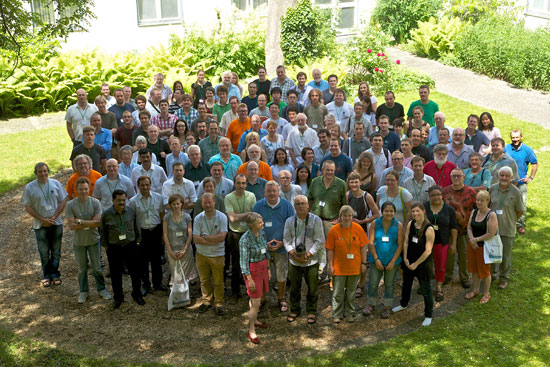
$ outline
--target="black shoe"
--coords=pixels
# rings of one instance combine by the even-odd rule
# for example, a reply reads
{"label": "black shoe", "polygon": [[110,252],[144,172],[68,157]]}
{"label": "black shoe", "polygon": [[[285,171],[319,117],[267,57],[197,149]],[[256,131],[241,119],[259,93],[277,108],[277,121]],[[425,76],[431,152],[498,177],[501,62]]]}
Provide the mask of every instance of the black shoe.
{"label": "black shoe", "polygon": [[137,297],[135,298],[134,299],[134,300],[137,304],[141,306],[145,305],[145,302],[143,298],[141,297]]}
{"label": "black shoe", "polygon": [[217,306],[219,307],[215,307],[214,311],[217,316],[221,316],[225,315],[226,311],[225,310],[222,306]]}
{"label": "black shoe", "polygon": [[207,311],[207,310],[211,308],[211,305],[207,304],[204,304],[204,303],[199,306],[198,311],[199,313],[203,313]]}
{"label": "black shoe", "polygon": [[168,288],[165,286],[161,284],[161,285],[154,287],[155,292],[156,291],[160,291],[164,292],[168,291]]}
{"label": "black shoe", "polygon": [[114,303],[114,309],[116,309],[120,308],[121,305],[123,301],[117,300],[115,300]]}

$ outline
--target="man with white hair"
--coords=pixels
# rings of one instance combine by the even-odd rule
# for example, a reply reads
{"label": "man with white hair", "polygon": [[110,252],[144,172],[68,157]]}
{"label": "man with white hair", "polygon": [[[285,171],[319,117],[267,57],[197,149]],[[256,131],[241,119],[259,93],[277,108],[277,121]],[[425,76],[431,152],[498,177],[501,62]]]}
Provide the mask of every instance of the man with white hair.
{"label": "man with white hair", "polygon": [[322,73],[320,69],[315,67],[312,71],[312,76],[313,80],[312,80],[307,84],[313,88],[316,88],[321,90],[321,92],[329,88],[329,85],[327,81],[322,79]]}
{"label": "man with white hair", "polygon": [[218,87],[223,85],[228,91],[227,98],[229,99],[233,96],[237,97],[237,98],[240,102],[241,98],[241,94],[239,88],[235,85],[231,83],[232,73],[231,71],[225,71],[222,75],[222,83],[216,86],[215,89],[216,93]]}
{"label": "man with white hair", "polygon": [[437,144],[434,149],[434,159],[426,163],[424,167],[424,173],[427,174],[433,178],[436,184],[444,188],[452,184],[451,177],[451,171],[457,168],[455,164],[447,160],[447,156],[448,152],[446,146],[442,144]]}
{"label": "man with white hair", "polygon": [[473,149],[470,145],[465,145],[465,131],[461,128],[457,128],[453,130],[452,137],[452,143],[447,144],[448,154],[448,160],[456,165],[458,168],[465,169],[469,167],[469,157],[472,152],[473,154]]}
{"label": "man with white hair", "polygon": [[507,166],[503,166],[498,171],[498,183],[493,184],[489,189],[491,197],[491,202],[490,206],[497,214],[499,233],[503,245],[502,254],[502,263],[492,265],[491,270],[493,279],[499,279],[498,288],[503,289],[508,286],[510,278],[509,278],[511,263],[512,248],[516,234],[516,221],[520,219],[526,209],[520,191],[516,186],[512,185],[513,175],[513,170]]}
{"label": "man with white hair", "polygon": [[197,189],[199,185],[202,180],[210,175],[210,165],[202,160],[202,153],[200,147],[196,145],[192,145],[187,148],[189,162],[184,166],[185,172],[184,177],[189,180],[193,182],[195,189]]}
{"label": "man with white hair", "polygon": [[221,162],[223,166],[224,176],[228,178],[229,180],[233,180],[243,162],[239,156],[231,153],[232,144],[231,146],[231,140],[225,137],[224,137],[219,140],[218,146],[220,153],[217,154],[211,157],[208,163],[212,166],[213,162]]}
{"label": "man with white hair", "polygon": [[300,185],[291,184],[292,174],[287,170],[281,170],[279,174],[278,178],[280,186],[279,197],[283,198],[290,202],[290,203],[294,205],[295,200],[297,196],[302,195],[302,189]]}
{"label": "man with white hair", "polygon": [[[439,143],[439,131],[444,128],[447,128],[449,132],[449,135],[452,135],[453,129],[452,127],[445,126],[446,118],[444,112],[439,111],[434,114],[434,118],[435,126],[431,127],[429,131],[428,141],[428,145],[435,145]],[[452,142],[450,138],[448,143]]]}
{"label": "man with white hair", "polygon": [[[273,174],[269,165],[261,160],[261,148],[255,144],[251,144],[247,150],[248,155],[249,159],[249,162],[252,161],[256,162],[259,168],[259,176],[267,181],[273,180]],[[248,162],[241,165],[238,172],[243,174],[247,171],[245,170]]]}
{"label": "man with white hair", "polygon": [[385,181],[386,175],[390,172],[394,170],[399,173],[399,186],[404,187],[404,183],[410,178],[414,176],[414,172],[409,168],[403,165],[404,160],[403,155],[404,154],[397,150],[392,153],[391,157],[393,166],[385,169],[379,179],[378,187],[385,186]]}
{"label": "man with white hair", "polygon": [[165,75],[159,72],[154,75],[154,85],[153,85],[147,90],[146,95],[147,98],[151,98],[153,93],[151,92],[156,89],[160,91],[161,93],[161,98],[164,99],[168,99],[172,94],[173,93],[170,87],[164,83]]}
{"label": "man with white hair", "polygon": [[111,157],[106,163],[106,168],[107,174],[96,181],[93,191],[93,197],[99,200],[104,211],[111,207],[113,204],[112,195],[115,190],[119,189],[125,192],[128,199],[135,195],[135,191],[131,179],[123,175],[119,174],[119,166],[117,160]]}
{"label": "man with white hair", "polygon": [[264,198],[264,190],[267,180],[263,179],[264,178],[259,177],[259,166],[256,161],[252,160],[245,164],[246,170],[247,184],[246,191],[253,193],[258,201]]}
{"label": "man with white hair", "polygon": [[307,122],[307,116],[303,113],[299,113],[296,118],[297,124],[297,128],[290,131],[285,145],[289,152],[294,166],[296,167],[303,162],[301,155],[302,150],[306,147],[313,148],[320,144],[316,131],[308,127]]}

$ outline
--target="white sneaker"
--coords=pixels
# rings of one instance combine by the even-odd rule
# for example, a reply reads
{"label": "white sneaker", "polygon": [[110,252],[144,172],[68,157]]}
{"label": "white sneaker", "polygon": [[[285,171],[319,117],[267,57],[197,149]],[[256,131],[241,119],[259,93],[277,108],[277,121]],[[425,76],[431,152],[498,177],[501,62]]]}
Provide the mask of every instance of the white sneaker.
{"label": "white sneaker", "polygon": [[112,299],[112,295],[105,289],[104,289],[99,292],[99,295],[106,300],[110,300]]}
{"label": "white sneaker", "polygon": [[78,303],[81,304],[85,303],[88,297],[88,292],[80,292],[79,295],[78,299]]}
{"label": "white sneaker", "polygon": [[427,326],[431,325],[432,319],[433,318],[428,318],[426,317],[423,322],[422,325],[423,326]]}
{"label": "white sneaker", "polygon": [[397,306],[393,308],[392,307],[392,312],[396,313],[397,312],[402,311],[406,309],[407,309],[407,307],[403,307],[400,305]]}

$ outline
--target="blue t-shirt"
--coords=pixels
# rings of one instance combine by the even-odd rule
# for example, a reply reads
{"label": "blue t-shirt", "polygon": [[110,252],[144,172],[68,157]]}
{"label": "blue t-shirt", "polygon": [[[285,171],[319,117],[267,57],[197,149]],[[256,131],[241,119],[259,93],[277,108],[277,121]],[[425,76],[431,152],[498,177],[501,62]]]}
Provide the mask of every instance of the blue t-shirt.
{"label": "blue t-shirt", "polygon": [[[290,202],[283,198],[279,198],[279,203],[273,208],[267,203],[267,199],[263,198],[256,203],[253,208],[253,212],[259,213],[262,217],[264,222],[264,229],[266,241],[276,240],[281,241],[283,240],[283,229],[287,219],[295,215],[295,210]],[[283,246],[276,251],[282,253],[286,253],[284,246]]]}
{"label": "blue t-shirt", "polygon": [[396,150],[400,150],[401,146],[399,135],[394,132],[390,131],[386,137],[384,137],[384,142],[383,147],[387,149],[392,153]]}
{"label": "blue t-shirt", "polygon": [[317,88],[321,90],[322,91],[329,89],[330,86],[329,85],[327,81],[323,80],[322,80],[318,83],[314,81],[316,80],[311,80],[307,85],[311,86],[313,88]]}
{"label": "blue t-shirt", "polygon": [[[527,173],[529,164],[538,164],[537,158],[533,150],[528,146],[522,143],[516,150],[511,144],[507,144],[504,151],[507,154],[517,162],[519,179],[527,177]],[[526,183],[518,180],[518,186]]]}
{"label": "blue t-shirt", "polygon": [[342,153],[335,158],[330,153],[325,156],[321,162],[320,167],[323,167],[323,162],[327,160],[332,160],[335,164],[335,176],[345,181],[346,181],[347,177],[353,170],[353,164],[351,158],[350,158]]}
{"label": "blue t-shirt", "polygon": [[258,96],[251,98],[250,96],[246,96],[245,98],[244,96],[241,102],[246,104],[248,108],[248,111],[252,111],[254,108],[258,107]]}
{"label": "blue t-shirt", "polygon": [[[381,216],[375,220],[375,235],[374,244],[378,257],[385,267],[392,259],[398,246],[398,228],[399,230],[398,222],[394,217],[387,233],[385,233]],[[371,253],[369,251],[368,257],[368,261],[373,264],[375,263]],[[401,255],[396,259],[395,265],[399,265],[401,262]],[[387,237],[387,241],[384,241],[385,237]]]}

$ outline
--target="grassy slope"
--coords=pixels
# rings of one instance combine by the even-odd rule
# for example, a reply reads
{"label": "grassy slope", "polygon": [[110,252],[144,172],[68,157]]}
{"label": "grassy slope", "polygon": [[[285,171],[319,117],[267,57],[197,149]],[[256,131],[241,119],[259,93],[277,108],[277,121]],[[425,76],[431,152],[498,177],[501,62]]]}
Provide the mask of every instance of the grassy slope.
{"label": "grassy slope", "polygon": [[[511,367],[520,366],[550,366],[550,251],[547,245],[550,241],[547,228],[550,221],[549,198],[550,191],[542,182],[550,182],[550,175],[545,171],[544,162],[550,162],[550,151],[541,150],[550,139],[550,131],[533,124],[526,123],[505,114],[490,111],[504,135],[512,128],[520,128],[524,131],[525,142],[536,150],[540,164],[539,172],[529,190],[528,235],[517,238],[513,254],[512,281],[507,290],[500,291],[493,287],[491,301],[484,307],[472,301],[450,317],[435,321],[433,326],[379,344],[295,361],[290,366],[485,366]],[[87,359],[26,339],[22,339],[0,328],[0,366],[98,366],[133,365],[120,362]],[[432,97],[446,114],[449,126],[465,126],[466,117],[471,113],[480,114],[484,109],[439,93],[433,93]],[[39,158],[29,157],[17,160],[27,167],[21,172],[31,172],[34,161],[45,156],[68,156],[67,146],[57,144],[55,149],[40,152]],[[415,92],[397,94],[397,101],[406,106],[417,97]],[[51,128],[49,139],[57,141],[66,140],[61,132],[56,136]],[[12,182],[24,182],[30,175],[12,175]],[[250,364],[256,366],[280,366],[278,362]],[[68,160],[63,159],[49,161],[67,165]],[[7,161],[3,149],[0,158],[2,165]]]}

